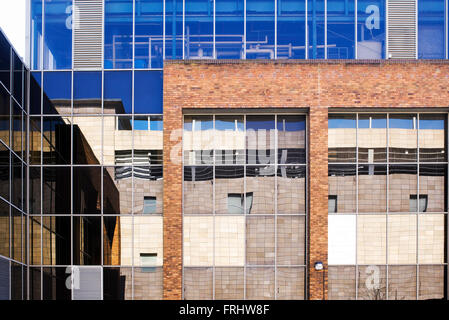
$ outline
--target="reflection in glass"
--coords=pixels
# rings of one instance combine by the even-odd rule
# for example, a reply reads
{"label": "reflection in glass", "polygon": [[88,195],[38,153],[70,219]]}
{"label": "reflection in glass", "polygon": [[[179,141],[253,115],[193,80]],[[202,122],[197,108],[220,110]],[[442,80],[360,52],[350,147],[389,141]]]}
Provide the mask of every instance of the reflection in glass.
{"label": "reflection in glass", "polygon": [[183,1],[179,0],[165,0],[165,59],[183,59],[183,54],[184,53],[183,46]]}
{"label": "reflection in glass", "polygon": [[355,165],[329,165],[328,171],[329,195],[334,197],[336,204],[333,208],[337,208],[332,212],[343,213],[351,213],[356,212],[356,185],[357,181],[356,173],[356,169]]}
{"label": "reflection in glass", "polygon": [[184,214],[211,214],[213,211],[213,167],[190,166],[192,167],[184,167]]}
{"label": "reflection in glass", "polygon": [[246,218],[246,263],[249,265],[275,265],[275,217],[254,217],[256,216]]}
{"label": "reflection in glass", "polygon": [[417,130],[416,115],[390,114],[389,119],[389,131],[388,135],[389,139],[389,160],[392,162],[415,162],[417,159]]}
{"label": "reflection in glass", "polygon": [[73,265],[101,265],[101,218],[97,217],[81,216],[82,217],[75,216],[73,219]]}
{"label": "reflection in glass", "polygon": [[306,170],[306,166],[278,166],[277,177],[277,214],[305,214],[306,199],[305,188]]}
{"label": "reflection in glass", "polygon": [[277,259],[276,263],[280,265],[305,265],[305,241],[306,237],[305,228],[305,216],[279,216],[277,219]]}
{"label": "reflection in glass", "polygon": [[185,51],[185,59],[199,59],[212,58],[214,57],[213,46],[214,41],[213,36],[213,28],[214,2],[207,0],[198,0],[194,1],[189,1],[185,2],[185,11],[184,18],[185,16],[184,33],[185,37],[184,41]]}
{"label": "reflection in glass", "polygon": [[[10,87],[10,83],[11,63],[10,58],[11,50],[11,46],[6,38],[3,34],[0,34],[0,81],[9,91]],[[3,88],[0,87],[2,90]]]}
{"label": "reflection in glass", "polygon": [[72,292],[66,285],[66,280],[69,275],[67,267],[47,267],[42,269],[42,282],[43,300],[71,300]]}
{"label": "reflection in glass", "polygon": [[71,217],[65,217],[44,216],[42,219],[42,261],[43,265],[66,265],[71,264]]}
{"label": "reflection in glass", "polygon": [[220,214],[244,214],[244,166],[219,166],[215,168],[215,213]]}
{"label": "reflection in glass", "polygon": [[387,184],[387,167],[383,165],[358,165],[358,211],[363,213],[368,212],[374,213],[377,212],[386,212],[386,198],[387,192],[386,188]]}
{"label": "reflection in glass", "polygon": [[446,55],[445,53],[446,47],[446,38],[447,36],[445,28],[446,27],[445,22],[446,9],[447,3],[443,0],[435,0],[431,1],[417,0],[418,14],[418,59],[444,59]]}
{"label": "reflection in glass", "polygon": [[103,270],[103,300],[132,300],[132,268],[105,267]]}
{"label": "reflection in glass", "polygon": [[183,137],[184,149],[184,163],[189,165],[200,164],[213,164],[213,158],[214,137],[213,132],[213,116],[184,116],[184,130]]}
{"label": "reflection in glass", "polygon": [[248,166],[246,169],[246,200],[247,214],[274,214],[275,210],[275,166]]}
{"label": "reflection in glass", "polygon": [[23,94],[24,82],[23,84],[24,78],[24,67],[18,55],[13,51],[12,53],[13,65],[13,75],[12,73],[13,79],[13,86],[12,90],[13,96],[15,99],[19,104],[19,105],[23,106]]}
{"label": "reflection in glass", "polygon": [[133,181],[132,176],[132,170],[131,166],[119,166],[115,167],[103,167],[103,214],[130,214],[132,209],[132,185]]}
{"label": "reflection in glass", "polygon": [[329,158],[329,162],[356,162],[356,116],[352,114],[349,115],[329,115],[328,125],[329,129],[328,138]]}
{"label": "reflection in glass", "polygon": [[[44,63],[43,68],[49,70],[72,69],[72,34],[74,9],[71,0],[44,0],[44,23],[45,35],[43,43],[43,57]],[[37,42],[40,38],[39,34],[33,36],[38,38],[34,40],[35,46],[35,51],[39,50],[40,46]],[[39,33],[40,30],[32,28]],[[36,51],[36,59],[39,56]],[[40,24],[38,18],[37,21],[38,25],[36,27]]]}
{"label": "reflection in glass", "polygon": [[243,116],[215,116],[215,157],[216,164],[240,164],[244,163],[245,142],[245,138]]}
{"label": "reflection in glass", "polygon": [[134,190],[134,199],[133,214],[162,214],[163,208],[163,189],[162,166],[144,166],[140,167],[134,167],[134,182],[133,186]]}
{"label": "reflection in glass", "polygon": [[73,113],[78,114],[102,114],[101,104],[101,100],[102,76],[101,72],[94,72],[89,71],[87,72],[74,72],[73,95]]}
{"label": "reflection in glass", "polygon": [[305,0],[284,0],[277,3],[278,10],[277,17],[277,59],[305,59],[306,37],[305,26]]}
{"label": "reflection in glass", "polygon": [[446,267],[442,265],[419,265],[419,278],[420,280],[418,284],[418,300],[437,299],[444,299],[446,296],[445,292],[446,288],[444,283],[446,278],[445,273],[446,273],[445,269]]}
{"label": "reflection in glass", "polygon": [[126,71],[106,71],[104,74],[104,106],[103,106],[105,114],[120,114],[125,113],[127,114],[132,113],[132,72]]}
{"label": "reflection in glass", "polygon": [[360,114],[358,118],[358,129],[357,133],[358,145],[358,152],[359,162],[366,162],[370,163],[379,162],[386,162],[387,156],[387,120],[386,115],[370,115]]}
{"label": "reflection in glass", "polygon": [[[42,158],[43,164],[70,164],[70,159],[71,133],[70,118],[52,117],[43,117],[42,140]],[[36,139],[36,144],[39,147],[40,142]]]}
{"label": "reflection in glass", "polygon": [[195,268],[189,267],[184,269],[184,299],[189,300],[213,300],[213,275],[212,268]]}
{"label": "reflection in glass", "polygon": [[4,145],[0,143],[0,196],[9,201],[10,189],[10,153],[9,149],[4,146]]}
{"label": "reflection in glass", "polygon": [[117,69],[132,68],[133,52],[132,44],[133,42],[133,0],[105,0],[105,11],[104,14],[105,18],[104,27],[104,69]]}
{"label": "reflection in glass", "polygon": [[325,59],[325,22],[324,24],[325,16],[325,0],[308,0],[308,32],[309,30],[308,39],[308,59]]}
{"label": "reflection in glass", "polygon": [[11,258],[17,260],[15,261],[23,262],[24,250],[23,245],[24,247],[24,236],[25,238],[24,232],[25,230],[24,225],[25,219],[20,211],[12,207],[11,216]]}
{"label": "reflection in glass", "polygon": [[24,186],[26,187],[24,182],[26,177],[24,173],[25,173],[25,166],[20,159],[13,155],[12,156],[12,164],[11,171],[12,175],[11,180],[11,202],[16,206],[21,209],[23,209],[24,191],[23,193]]}
{"label": "reflection in glass", "polygon": [[390,165],[389,168],[389,207],[389,212],[417,212],[416,205],[411,207],[411,198],[412,200],[414,195],[416,200],[417,188],[417,165]]}
{"label": "reflection in glass", "polygon": [[447,156],[445,151],[447,131],[445,130],[446,126],[446,115],[436,114],[420,114],[419,119],[419,162],[443,162],[447,161]]}
{"label": "reflection in glass", "polygon": [[386,266],[374,265],[363,265],[358,267],[357,272],[358,293],[357,300],[386,300],[387,292],[387,283],[386,279],[387,277]]}
{"label": "reflection in glass", "polygon": [[416,266],[403,266],[399,265],[397,266],[389,266],[388,271],[388,300],[412,300],[416,299]]}
{"label": "reflection in glass", "polygon": [[70,191],[71,187],[71,172],[70,167],[44,167],[42,181],[43,181],[42,192],[43,214],[70,214],[71,210],[71,196]]}
{"label": "reflection in glass", "polygon": [[134,268],[134,300],[161,300],[163,297],[163,271],[161,266],[156,268],[151,268],[151,270],[148,268]]}
{"label": "reflection in glass", "polygon": [[[101,214],[101,167],[88,166],[90,167],[73,167],[73,214]],[[105,198],[107,196],[110,203],[114,199],[118,206],[118,193],[114,194],[104,194]]]}
{"label": "reflection in glass", "polygon": [[102,117],[97,117],[73,117],[73,164],[102,164]]}
{"label": "reflection in glass", "polygon": [[[44,85],[43,89],[46,96],[51,102],[54,108],[45,108],[45,113],[56,114],[54,113],[65,114],[71,114],[71,106],[72,74],[71,72],[44,72],[44,79],[43,81]],[[57,112],[53,109],[55,108]]]}
{"label": "reflection in glass", "polygon": [[135,49],[134,68],[162,68],[163,52],[163,0],[144,0],[135,2]]}
{"label": "reflection in glass", "polygon": [[215,35],[216,59],[240,59],[244,57],[244,0],[236,0],[232,2],[225,0],[215,0]]}
{"label": "reflection in glass", "polygon": [[[327,3],[327,51],[328,49],[327,58],[330,59],[354,59],[355,55],[355,43],[354,45],[355,35],[354,25],[355,17],[355,1],[348,1],[344,3],[336,0],[329,0]],[[313,37],[312,39],[312,45],[313,43]]]}
{"label": "reflection in glass", "polygon": [[30,81],[29,96],[29,113],[32,115],[36,114],[40,114],[42,113],[41,106],[41,72],[31,72]]}
{"label": "reflection in glass", "polygon": [[220,300],[240,300],[244,299],[244,268],[220,267],[215,268],[215,299]]}
{"label": "reflection in glass", "polygon": [[389,215],[388,220],[388,264],[416,264],[417,262],[417,219],[416,215],[412,214],[403,214],[399,215]]}
{"label": "reflection in glass", "polygon": [[356,296],[356,270],[355,266],[329,266],[328,275],[329,282],[328,289],[328,296],[329,300],[355,300]]}
{"label": "reflection in glass", "polygon": [[134,113],[145,114],[162,114],[163,79],[162,72],[163,71],[154,70],[150,71],[134,71]]}
{"label": "reflection in glass", "polygon": [[386,0],[357,0],[357,59],[383,59],[385,56],[385,24]]}
{"label": "reflection in glass", "polygon": [[5,257],[10,257],[10,211],[8,203],[0,199],[0,255],[4,256]]}
{"label": "reflection in glass", "polygon": [[274,288],[275,286],[275,273],[274,268],[265,267],[261,268],[250,267],[246,269],[246,299],[251,300],[274,300],[275,296]]}
{"label": "reflection in glass", "polygon": [[447,165],[439,165],[421,164],[419,168],[419,197],[420,205],[419,212],[443,212],[447,211],[446,187],[447,183]]}
{"label": "reflection in glass", "polygon": [[23,266],[17,263],[13,262],[11,262],[10,286],[11,290],[11,300],[24,300],[24,294],[26,283],[27,282],[25,276],[26,271]]}
{"label": "reflection in glass", "polygon": [[271,0],[246,0],[246,59],[275,59],[275,45],[274,41],[275,35],[275,17],[275,3]]}
{"label": "reflection in glass", "polygon": [[305,127],[305,116],[279,115],[277,118],[278,144],[278,163],[282,164],[299,163],[306,163],[305,135],[306,134]]}
{"label": "reflection in glass", "polygon": [[11,116],[10,105],[10,96],[8,92],[2,87],[0,85],[0,138],[3,143],[8,146],[10,145],[10,120]]}
{"label": "reflection in glass", "polygon": [[305,300],[305,267],[281,267],[277,269],[276,279],[277,287],[277,300]]}
{"label": "reflection in glass", "polygon": [[[387,237],[386,220],[386,216],[378,214],[376,215],[359,215],[357,218],[357,242],[356,246],[357,252],[357,264],[386,264],[386,252],[387,254],[386,245]],[[389,244],[389,248],[393,248],[390,243]],[[389,256],[391,256],[391,251]]]}
{"label": "reflection in glass", "polygon": [[275,164],[275,141],[276,137],[274,116],[268,115],[248,115],[246,118],[246,138],[247,160],[247,164]]}
{"label": "reflection in glass", "polygon": [[29,222],[29,237],[28,235],[29,243],[29,255],[30,261],[29,259],[31,265],[41,265],[41,237],[42,233],[41,224],[41,217],[30,217]]}

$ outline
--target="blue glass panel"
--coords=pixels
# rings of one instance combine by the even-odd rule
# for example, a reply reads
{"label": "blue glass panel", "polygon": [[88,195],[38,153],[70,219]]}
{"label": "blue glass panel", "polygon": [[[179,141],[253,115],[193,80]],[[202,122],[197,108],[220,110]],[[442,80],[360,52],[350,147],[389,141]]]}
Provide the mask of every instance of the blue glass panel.
{"label": "blue glass panel", "polygon": [[10,90],[10,86],[11,58],[10,60],[11,47],[7,40],[0,31],[0,82],[9,90]]}
{"label": "blue glass panel", "polygon": [[446,37],[445,32],[445,0],[418,0],[418,58],[427,59],[444,59],[446,55],[445,50],[446,43],[445,42]]}
{"label": "blue glass panel", "polygon": [[13,62],[14,66],[13,73],[13,95],[17,102],[21,105],[22,105],[23,89],[24,68],[22,63],[20,59],[17,54],[13,51],[12,53],[13,55]]}
{"label": "blue glass panel", "polygon": [[41,62],[41,58],[42,32],[42,0],[31,0],[30,9],[30,45],[31,67],[33,69],[42,69]]}
{"label": "blue glass panel", "polygon": [[246,59],[275,59],[274,31],[275,27],[274,10],[275,4],[274,0],[247,0],[246,3],[247,15],[246,38],[247,47],[246,50]]}
{"label": "blue glass panel", "polygon": [[47,70],[66,69],[72,69],[72,14],[73,10],[72,1],[68,0],[44,0],[44,19],[45,23],[44,28],[44,46],[43,50],[44,62],[43,68]]}
{"label": "blue glass panel", "polygon": [[132,48],[133,28],[133,0],[105,0],[105,16],[104,55],[105,59],[104,64],[104,69],[115,69],[132,68],[132,56],[133,52]]}
{"label": "blue glass panel", "polygon": [[308,0],[308,49],[309,47],[308,56],[309,59],[325,59],[325,16],[324,12],[325,6],[324,0]]}
{"label": "blue glass panel", "polygon": [[150,119],[150,130],[153,131],[163,131],[163,120],[162,116],[151,116]]}
{"label": "blue glass panel", "polygon": [[216,34],[215,38],[216,46],[216,59],[241,59],[244,55],[244,0],[216,0],[215,8],[216,12],[215,32]]}
{"label": "blue glass panel", "polygon": [[183,0],[165,0],[166,6],[166,10],[165,39],[165,59],[183,59],[183,48],[182,50],[183,42]]}
{"label": "blue glass panel", "polygon": [[162,100],[163,80],[163,76],[162,71],[135,71],[134,92],[134,113],[157,114],[162,114]]}
{"label": "blue glass panel", "polygon": [[328,52],[327,59],[355,59],[355,1],[353,0],[344,1],[336,0],[327,0],[327,19],[328,23],[327,30],[327,48]]}
{"label": "blue glass panel", "polygon": [[41,114],[41,85],[40,87],[41,79],[41,72],[32,72],[30,78],[30,114]]}
{"label": "blue glass panel", "polygon": [[135,117],[134,120],[134,130],[142,130],[147,131],[148,129],[148,117]]}
{"label": "blue glass panel", "polygon": [[305,59],[305,44],[306,40],[305,21],[305,0],[279,0],[278,4],[277,33],[277,57],[280,59]]}
{"label": "blue glass panel", "polygon": [[[104,113],[114,113],[118,114],[127,113],[132,113],[132,72],[128,71],[106,71],[104,74]],[[114,101],[119,100],[121,101],[121,105],[119,106],[115,103],[110,103],[110,101]],[[111,112],[106,110],[113,108]]]}
{"label": "blue glass panel", "polygon": [[185,2],[185,59],[196,59],[213,58],[213,0],[191,0]]}
{"label": "blue glass panel", "polygon": [[383,59],[385,56],[385,35],[386,31],[385,26],[385,12],[386,8],[385,4],[385,0],[358,0],[357,5],[357,59]]}
{"label": "blue glass panel", "polygon": [[135,68],[162,68],[163,54],[163,0],[141,0],[135,2]]}
{"label": "blue glass panel", "polygon": [[[73,113],[83,114],[92,113],[101,113],[101,100],[102,76],[101,72],[75,72],[74,74],[73,97],[74,95],[73,108]],[[90,100],[87,104],[86,100]]]}
{"label": "blue glass panel", "polygon": [[351,128],[355,129],[356,127],[356,120],[354,116],[355,115],[330,115],[329,117],[328,124],[328,128],[331,129]]}
{"label": "blue glass panel", "polygon": [[44,91],[49,99],[53,100],[56,99],[64,99],[71,100],[71,72],[44,72]]}

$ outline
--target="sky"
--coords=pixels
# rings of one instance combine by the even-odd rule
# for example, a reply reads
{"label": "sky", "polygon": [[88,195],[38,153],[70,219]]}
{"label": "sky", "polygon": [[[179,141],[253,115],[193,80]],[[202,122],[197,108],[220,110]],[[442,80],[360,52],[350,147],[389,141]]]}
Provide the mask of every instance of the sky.
{"label": "sky", "polygon": [[9,40],[13,45],[19,55],[25,60],[25,40],[26,18],[26,8],[25,4],[26,0],[0,0],[0,26],[3,31],[7,36]]}

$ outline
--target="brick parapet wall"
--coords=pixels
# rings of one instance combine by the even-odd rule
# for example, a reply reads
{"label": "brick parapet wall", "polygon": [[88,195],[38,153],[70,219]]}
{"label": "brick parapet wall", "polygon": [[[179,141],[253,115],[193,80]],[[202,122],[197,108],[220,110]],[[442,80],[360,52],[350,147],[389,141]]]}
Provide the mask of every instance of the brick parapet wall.
{"label": "brick parapet wall", "polygon": [[221,112],[229,108],[244,109],[301,108],[309,111],[309,161],[309,191],[311,195],[309,202],[309,299],[327,298],[327,273],[325,279],[323,296],[322,274],[313,270],[314,261],[323,261],[327,268],[327,201],[328,189],[327,166],[327,121],[329,108],[406,108],[449,107],[449,63],[445,61],[318,61],[291,61],[287,62],[230,60],[232,61],[167,61],[164,70],[164,299],[181,299],[182,293],[182,165],[171,161],[170,153],[180,151],[181,136],[170,139],[171,132],[182,129],[182,109],[216,109]]}

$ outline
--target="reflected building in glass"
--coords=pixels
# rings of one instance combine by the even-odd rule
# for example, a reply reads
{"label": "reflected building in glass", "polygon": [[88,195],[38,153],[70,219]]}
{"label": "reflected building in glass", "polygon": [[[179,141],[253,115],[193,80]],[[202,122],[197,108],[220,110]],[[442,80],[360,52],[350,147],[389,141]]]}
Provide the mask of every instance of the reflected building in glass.
{"label": "reflected building in glass", "polygon": [[[183,0],[28,0],[26,65],[0,32],[0,299],[67,300],[231,299],[235,300],[378,299],[448,299],[447,257],[448,253],[447,127],[448,119],[448,0]],[[314,269],[316,262],[323,262],[324,271]]]}

